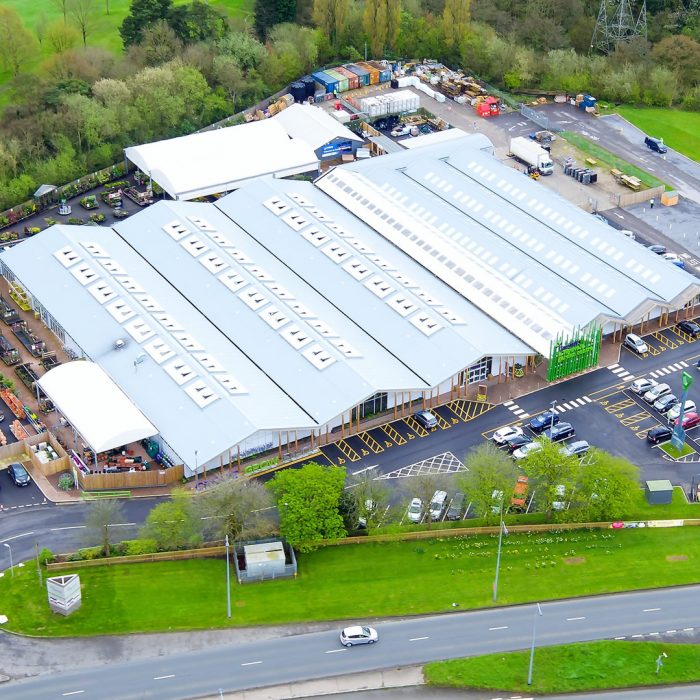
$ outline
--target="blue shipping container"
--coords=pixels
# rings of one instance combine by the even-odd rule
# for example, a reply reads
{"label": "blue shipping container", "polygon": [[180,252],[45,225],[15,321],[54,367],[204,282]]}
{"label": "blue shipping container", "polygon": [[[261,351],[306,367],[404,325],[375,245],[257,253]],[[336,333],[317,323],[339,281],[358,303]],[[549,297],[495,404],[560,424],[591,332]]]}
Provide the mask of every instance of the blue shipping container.
{"label": "blue shipping container", "polygon": [[369,72],[362,68],[354,64],[348,64],[343,66],[349,71],[357,75],[360,82],[360,86],[366,86],[370,84],[370,76]]}
{"label": "blue shipping container", "polygon": [[312,76],[317,83],[329,93],[335,93],[338,89],[338,80],[329,75],[322,71],[318,71],[320,72],[313,73]]}

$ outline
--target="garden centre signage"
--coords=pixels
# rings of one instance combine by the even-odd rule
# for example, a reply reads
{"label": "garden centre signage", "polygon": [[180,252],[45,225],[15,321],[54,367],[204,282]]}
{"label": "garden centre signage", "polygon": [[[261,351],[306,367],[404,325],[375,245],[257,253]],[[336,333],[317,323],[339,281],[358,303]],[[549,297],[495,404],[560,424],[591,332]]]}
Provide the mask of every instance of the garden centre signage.
{"label": "garden centre signage", "polygon": [[81,589],[80,580],[78,575],[73,574],[71,575],[52,577],[47,579],[47,585],[48,601],[52,611],[66,616],[81,607]]}

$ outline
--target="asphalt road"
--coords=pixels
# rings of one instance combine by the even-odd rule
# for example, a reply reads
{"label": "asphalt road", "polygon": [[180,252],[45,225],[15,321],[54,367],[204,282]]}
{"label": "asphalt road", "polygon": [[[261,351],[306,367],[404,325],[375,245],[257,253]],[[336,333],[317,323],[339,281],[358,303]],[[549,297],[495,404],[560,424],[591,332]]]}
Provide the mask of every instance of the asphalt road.
{"label": "asphalt road", "polygon": [[533,632],[533,623],[537,618],[537,644],[541,646],[599,639],[629,638],[636,639],[693,635],[700,624],[700,615],[696,603],[700,587],[685,587],[561,601],[543,604],[540,618],[534,604],[389,622],[376,625],[381,639],[377,644],[346,649],[340,645],[337,630],[268,640],[152,659],[104,665],[95,668],[57,674],[4,684],[0,688],[0,699],[33,700],[79,696],[83,698],[105,698],[106,687],[111,700],[153,699],[176,700],[216,694],[219,690],[228,691],[428,662],[434,660],[529,648]]}

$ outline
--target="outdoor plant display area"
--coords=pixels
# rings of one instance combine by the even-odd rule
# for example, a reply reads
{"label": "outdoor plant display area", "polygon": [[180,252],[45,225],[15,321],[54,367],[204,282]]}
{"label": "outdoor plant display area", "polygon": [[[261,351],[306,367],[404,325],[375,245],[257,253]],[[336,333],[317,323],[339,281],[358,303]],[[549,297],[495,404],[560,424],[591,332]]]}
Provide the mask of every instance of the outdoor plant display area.
{"label": "outdoor plant display area", "polygon": [[[82,588],[82,608],[65,619],[49,611],[45,587],[40,586],[35,567],[29,564],[0,579],[0,608],[8,617],[7,630],[36,635],[61,636],[204,628],[375,617],[440,612],[491,606],[498,536],[457,536],[415,541],[398,541],[325,547],[311,553],[298,555],[299,578],[232,586],[232,620],[226,618],[225,561],[217,559],[102,566],[61,570],[61,574],[80,573]],[[503,605],[625,590],[700,582],[700,540],[694,527],[561,531],[549,533],[511,534],[503,538],[498,604]],[[350,580],[362,585],[347,585]]]}

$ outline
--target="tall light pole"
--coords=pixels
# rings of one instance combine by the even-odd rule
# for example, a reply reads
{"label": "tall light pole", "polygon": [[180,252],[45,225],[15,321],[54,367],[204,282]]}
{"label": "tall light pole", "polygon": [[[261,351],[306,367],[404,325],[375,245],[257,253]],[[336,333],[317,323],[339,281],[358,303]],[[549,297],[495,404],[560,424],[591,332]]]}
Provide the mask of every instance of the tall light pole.
{"label": "tall light pole", "polygon": [[7,543],[3,543],[6,548],[8,548],[10,559],[11,568],[11,572],[12,578],[14,575],[13,562],[12,551],[11,546]]}
{"label": "tall light pole", "polygon": [[534,655],[536,640],[537,618],[543,614],[540,605],[540,603],[536,603],[536,608],[533,623],[533,628],[531,648],[527,684],[531,685],[532,681],[533,665],[534,659]]}
{"label": "tall light pole", "polygon": [[502,493],[500,505],[500,514],[499,535],[497,555],[496,570],[493,588],[493,602],[496,602],[497,598],[500,563],[501,556],[502,538],[504,530],[503,515],[503,495]]}
{"label": "tall light pole", "polygon": [[230,573],[229,550],[229,539],[227,533],[225,537],[226,559],[226,579],[227,601],[227,616],[230,620],[231,616],[231,609],[230,586]]}
{"label": "tall light pole", "polygon": [[554,417],[556,413],[555,410],[555,406],[557,402],[558,401],[554,400],[552,401],[551,402],[551,408],[550,429],[550,436],[551,436],[554,425]]}

